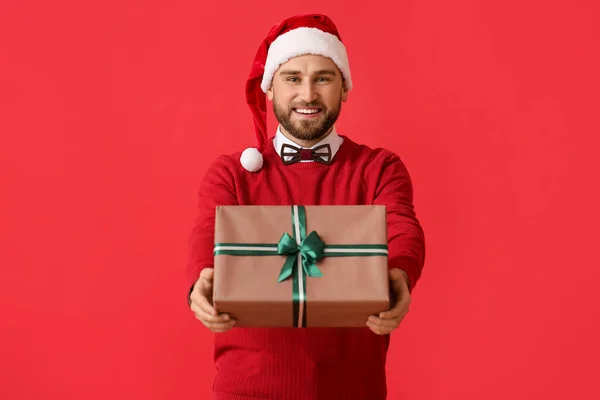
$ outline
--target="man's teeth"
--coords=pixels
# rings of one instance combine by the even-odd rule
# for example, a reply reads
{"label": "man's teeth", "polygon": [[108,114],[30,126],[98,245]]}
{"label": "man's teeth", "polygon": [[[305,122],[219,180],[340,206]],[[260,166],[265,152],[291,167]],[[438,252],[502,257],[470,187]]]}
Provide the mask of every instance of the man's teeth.
{"label": "man's teeth", "polygon": [[320,111],[319,109],[308,109],[296,108],[295,111],[299,113],[306,114],[312,114],[316,113]]}

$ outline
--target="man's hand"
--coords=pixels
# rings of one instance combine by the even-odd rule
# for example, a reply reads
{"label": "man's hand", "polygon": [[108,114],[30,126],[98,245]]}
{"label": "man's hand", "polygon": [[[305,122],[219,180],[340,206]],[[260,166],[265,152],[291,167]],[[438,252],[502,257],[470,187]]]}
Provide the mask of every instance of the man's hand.
{"label": "man's hand", "polygon": [[367,326],[375,333],[379,335],[383,335],[388,334],[398,327],[400,323],[408,312],[412,300],[405,275],[399,269],[395,268],[389,271],[389,274],[392,288],[396,294],[397,301],[394,307],[387,311],[380,313],[379,316],[370,316],[367,322]]}
{"label": "man's hand", "polygon": [[211,303],[213,282],[214,269],[210,268],[206,268],[201,271],[200,277],[196,282],[193,290],[190,296],[191,301],[190,308],[195,314],[196,318],[202,322],[205,326],[215,333],[229,331],[235,324],[235,320],[230,319],[230,316],[226,314],[218,314]]}

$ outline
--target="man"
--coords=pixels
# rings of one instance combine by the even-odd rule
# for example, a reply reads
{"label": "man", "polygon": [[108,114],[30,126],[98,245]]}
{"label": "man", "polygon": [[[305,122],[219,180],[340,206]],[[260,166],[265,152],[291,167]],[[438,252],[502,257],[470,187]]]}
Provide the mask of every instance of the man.
{"label": "man", "polygon": [[[421,275],[425,250],[423,233],[413,208],[411,178],[399,157],[384,149],[371,149],[337,133],[334,125],[352,87],[352,81],[346,51],[335,25],[327,16],[310,14],[291,17],[273,28],[259,49],[246,86],[247,101],[254,117],[258,148],[219,157],[209,169],[199,191],[199,216],[190,239],[190,259],[187,273],[190,290],[189,304],[198,319],[215,334],[215,359],[217,374],[213,387],[216,400],[252,399],[293,400],[325,399],[378,400],[386,398],[385,362],[390,333],[397,328],[409,309],[412,291]],[[385,205],[387,210],[390,281],[397,299],[390,310],[370,317],[363,328],[235,328],[235,322],[227,315],[218,314],[211,304],[215,206],[220,205],[355,205],[374,204]],[[266,132],[266,96],[273,104],[273,110],[280,125],[272,138]]]}

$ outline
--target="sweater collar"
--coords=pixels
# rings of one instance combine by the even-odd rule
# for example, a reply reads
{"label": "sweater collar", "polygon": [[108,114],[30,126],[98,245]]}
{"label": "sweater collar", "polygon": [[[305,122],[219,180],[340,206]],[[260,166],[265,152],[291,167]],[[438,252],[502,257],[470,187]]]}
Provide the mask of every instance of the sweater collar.
{"label": "sweater collar", "polygon": [[[332,160],[339,149],[343,141],[342,137],[338,135],[334,126],[331,133],[326,137],[322,140],[310,148],[314,148],[317,146],[328,144],[330,145],[332,154]],[[299,147],[306,148],[307,147],[302,146],[287,138],[281,131],[281,126],[278,126],[276,134],[273,140],[273,144],[276,151],[278,155],[281,155],[282,146],[285,144],[291,145]],[[315,162],[312,160],[304,160],[301,162]]]}

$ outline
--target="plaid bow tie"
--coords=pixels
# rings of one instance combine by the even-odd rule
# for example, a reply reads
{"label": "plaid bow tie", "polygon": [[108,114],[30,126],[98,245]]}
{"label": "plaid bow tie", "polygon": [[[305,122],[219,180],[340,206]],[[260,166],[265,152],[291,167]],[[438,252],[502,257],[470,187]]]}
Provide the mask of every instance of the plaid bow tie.
{"label": "plaid bow tie", "polygon": [[[304,149],[287,144],[283,144],[281,151],[281,158],[284,164],[287,165],[299,162],[303,160],[312,160],[324,164],[330,164],[332,156],[330,145],[328,144],[318,146],[312,149]],[[286,157],[293,157],[287,161]],[[287,147],[290,151],[285,152]]]}

